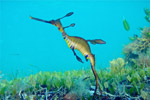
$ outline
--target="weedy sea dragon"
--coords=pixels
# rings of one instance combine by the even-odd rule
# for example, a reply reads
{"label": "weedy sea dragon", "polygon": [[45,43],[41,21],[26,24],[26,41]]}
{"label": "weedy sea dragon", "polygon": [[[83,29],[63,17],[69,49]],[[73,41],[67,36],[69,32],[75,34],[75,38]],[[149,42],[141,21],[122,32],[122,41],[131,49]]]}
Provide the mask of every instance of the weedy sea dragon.
{"label": "weedy sea dragon", "polygon": [[30,16],[30,18],[36,20],[51,24],[57,27],[60,32],[62,33],[63,37],[71,50],[72,50],[78,61],[82,62],[83,64],[83,62],[80,57],[78,57],[75,51],[75,49],[79,50],[85,58],[87,62],[89,58],[91,65],[93,73],[95,77],[96,82],[96,86],[95,90],[94,95],[96,95],[97,87],[99,86],[100,93],[102,94],[102,92],[99,84],[98,83],[98,76],[95,70],[95,54],[94,56],[91,52],[91,50],[88,43],[86,42],[90,42],[92,44],[105,44],[106,42],[100,39],[90,40],[86,40],[80,37],[75,36],[71,36],[67,35],[67,34],[64,29],[70,27],[74,27],[75,24],[74,23],[68,26],[64,27],[62,25],[60,20],[64,18],[72,15],[74,13],[72,12],[71,12],[67,14],[63,17],[55,20],[52,20],[48,21],[33,17]]}

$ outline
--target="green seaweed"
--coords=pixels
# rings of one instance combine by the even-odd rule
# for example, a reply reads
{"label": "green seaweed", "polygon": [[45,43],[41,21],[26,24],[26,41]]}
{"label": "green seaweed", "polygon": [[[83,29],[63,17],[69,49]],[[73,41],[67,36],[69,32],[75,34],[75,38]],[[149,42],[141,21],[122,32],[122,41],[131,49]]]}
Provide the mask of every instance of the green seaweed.
{"label": "green seaweed", "polygon": [[[81,79],[83,79],[86,77],[91,77],[88,79],[86,79],[89,85],[95,85],[94,82],[94,78],[92,73],[90,69],[87,70],[76,70],[64,72],[65,73],[59,72],[40,72],[34,75],[31,75],[25,78],[19,78],[9,81],[5,80],[1,81],[0,86],[0,94],[1,94],[0,98],[2,98],[6,93],[13,94],[12,96],[14,96],[20,92],[22,90],[29,94],[33,92],[33,91],[37,91],[41,88],[40,85],[47,85],[47,89],[49,90],[53,88],[54,89],[56,90],[62,87],[63,86],[69,90],[70,91],[74,91],[75,95],[78,89],[79,90],[78,92],[82,93],[84,92],[85,94],[84,88],[88,93],[88,89],[85,89],[85,87],[86,86],[90,87],[88,85],[82,85],[87,82],[85,81],[82,82]],[[145,77],[150,77],[150,67],[144,68],[134,68],[129,66],[125,66],[125,61],[123,58],[119,58],[110,62],[110,67],[109,69],[101,70],[97,70],[98,75],[101,80],[101,82],[100,86],[102,87],[102,91],[105,91],[113,95],[120,92],[124,90],[126,93],[132,96],[135,96],[142,95],[143,98],[146,98],[145,93],[143,92],[147,85]],[[77,87],[84,87],[81,90]],[[125,85],[125,91],[123,87],[123,86]],[[127,86],[130,86],[130,88],[127,88]],[[79,91],[83,90],[82,91],[82,92]]]}

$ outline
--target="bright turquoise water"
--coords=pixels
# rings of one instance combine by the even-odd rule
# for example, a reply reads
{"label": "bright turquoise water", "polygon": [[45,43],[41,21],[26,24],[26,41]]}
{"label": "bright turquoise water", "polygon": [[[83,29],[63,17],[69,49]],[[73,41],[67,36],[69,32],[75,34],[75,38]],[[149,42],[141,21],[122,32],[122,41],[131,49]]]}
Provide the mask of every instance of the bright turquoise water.
{"label": "bright turquoise water", "polygon": [[[7,76],[11,73],[17,71],[23,75],[34,73],[40,71],[63,71],[75,69],[90,68],[90,63],[85,61],[85,59],[78,51],[77,53],[83,60],[85,63],[81,63],[77,61],[73,53],[68,47],[61,34],[57,29],[57,28],[49,24],[44,23],[32,20],[28,17],[31,16],[48,20],[60,18],[69,12],[75,12],[72,16],[63,19],[62,22],[64,26],[71,25],[69,24],[74,23],[77,25],[75,27],[66,29],[66,32],[71,36],[79,36],[85,39],[103,39],[107,43],[104,45],[90,45],[93,54],[95,54],[96,60],[96,68],[103,68],[109,66],[109,61],[122,56],[122,49],[125,44],[129,43],[128,37],[135,34],[140,35],[140,31],[136,28],[140,27],[149,26],[148,22],[143,18],[145,17],[144,8],[150,8],[150,0],[144,1],[145,0],[125,1],[108,1],[96,1],[90,0],[86,1],[68,1],[58,1],[60,2],[52,1],[48,1],[38,0],[38,2],[27,0],[22,1],[16,0],[0,0],[0,70]],[[130,31],[128,32],[124,29],[123,24],[123,18],[126,18],[130,26]]]}

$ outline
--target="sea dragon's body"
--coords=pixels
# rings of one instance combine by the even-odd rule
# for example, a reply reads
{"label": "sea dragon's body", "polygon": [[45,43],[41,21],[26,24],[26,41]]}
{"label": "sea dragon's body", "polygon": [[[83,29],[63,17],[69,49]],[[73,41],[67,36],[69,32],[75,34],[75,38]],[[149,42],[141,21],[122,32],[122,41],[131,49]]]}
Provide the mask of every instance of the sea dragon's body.
{"label": "sea dragon's body", "polygon": [[32,17],[29,17],[32,19],[44,22],[49,23],[57,27],[58,29],[62,34],[62,35],[66,42],[68,46],[73,52],[77,59],[79,61],[83,63],[83,60],[82,62],[81,58],[78,57],[74,50],[76,49],[80,51],[85,58],[87,62],[89,58],[91,64],[92,70],[94,74],[96,80],[96,84],[95,93],[96,94],[97,87],[99,86],[100,91],[101,93],[101,91],[100,87],[98,83],[98,78],[97,74],[95,70],[95,57],[91,52],[91,50],[89,46],[88,41],[92,43],[93,44],[105,44],[105,42],[99,39],[93,40],[86,40],[80,37],[72,36],[68,36],[64,29],[70,27],[72,27],[76,24],[71,24],[70,26],[64,27],[62,25],[60,21],[60,19],[61,19],[68,16],[72,15],[74,13],[70,12],[72,13],[69,13],[65,16],[56,20],[47,21]]}

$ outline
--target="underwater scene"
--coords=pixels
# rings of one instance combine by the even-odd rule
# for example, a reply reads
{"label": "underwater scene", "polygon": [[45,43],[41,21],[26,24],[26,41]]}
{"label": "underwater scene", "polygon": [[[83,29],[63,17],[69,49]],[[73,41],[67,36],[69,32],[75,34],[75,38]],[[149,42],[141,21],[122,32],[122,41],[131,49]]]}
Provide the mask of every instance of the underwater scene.
{"label": "underwater scene", "polygon": [[150,0],[56,0],[58,1],[52,0],[0,0],[0,100],[150,100]]}

